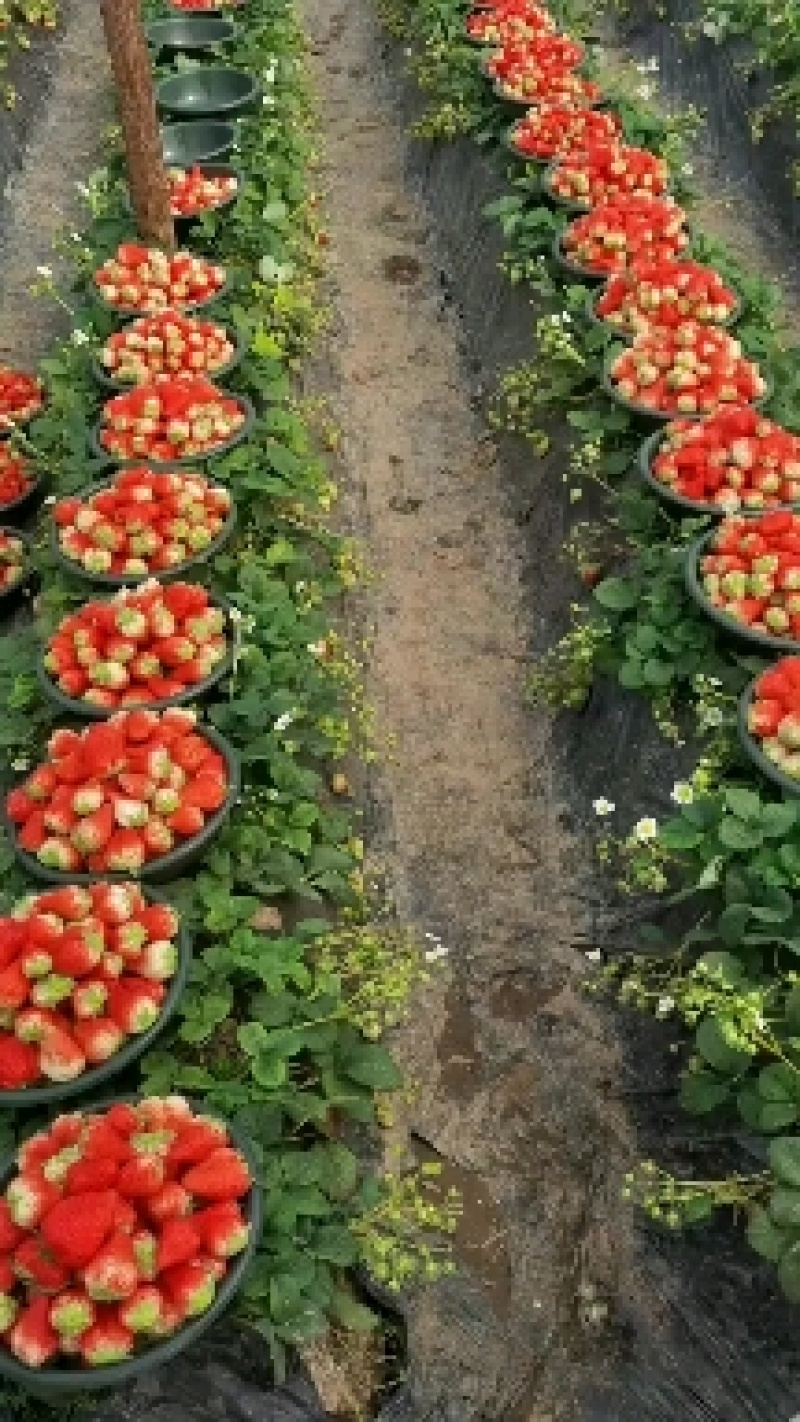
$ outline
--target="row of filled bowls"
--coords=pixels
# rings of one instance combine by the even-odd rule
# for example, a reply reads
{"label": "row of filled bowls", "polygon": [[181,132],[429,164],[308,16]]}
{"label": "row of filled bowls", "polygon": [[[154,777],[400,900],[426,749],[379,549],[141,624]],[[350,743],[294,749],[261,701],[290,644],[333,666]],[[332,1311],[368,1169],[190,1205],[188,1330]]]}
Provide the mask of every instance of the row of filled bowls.
{"label": "row of filled bowls", "polygon": [[[600,88],[578,72],[584,48],[559,32],[547,9],[529,0],[502,0],[476,8],[465,22],[468,39],[493,48],[481,65],[499,97],[528,110],[509,130],[508,145],[517,156],[542,168],[542,192],[553,203],[579,215],[558,234],[553,251],[558,262],[577,278],[606,284],[587,309],[590,323],[630,344],[607,359],[604,388],[630,412],[666,426],[644,439],[637,466],[644,482],[677,511],[724,519],[688,549],[685,583],[696,604],[726,632],[775,655],[800,653],[800,515],[800,438],[758,413],[771,392],[755,364],[747,359],[727,329],[741,314],[741,301],[716,270],[692,261],[686,215],[670,195],[668,165],[644,148],[626,144],[620,117],[604,106]],[[800,657],[789,655],[747,687],[740,704],[739,731],[746,750],[762,771],[792,794],[800,793]]]}
{"label": "row of filled bowls", "polygon": [[[132,324],[109,338],[95,370],[100,383],[134,388],[111,399],[93,439],[94,450],[118,466],[111,478],[55,505],[50,525],[53,548],[65,569],[118,588],[113,598],[86,603],[58,625],[38,665],[42,687],[71,713],[71,724],[52,733],[45,758],[7,798],[6,810],[19,859],[45,886],[0,921],[0,1106],[41,1106],[91,1090],[133,1063],[171,1019],[190,974],[192,945],[176,911],[144,883],[181,874],[216,834],[239,794],[239,763],[233,748],[185,702],[204,694],[231,668],[231,611],[200,584],[181,580],[189,566],[209,556],[231,535],[236,511],[228,491],[190,463],[219,453],[244,434],[253,415],[210,383],[233,368],[240,351],[224,332],[163,305],[157,327]],[[237,1129],[177,1097],[118,1098],[60,1117],[21,1145],[0,1179],[0,1372],[42,1396],[117,1386],[173,1357],[191,1344],[232,1301],[255,1254],[264,1210],[251,1145]],[[44,487],[13,431],[35,419],[47,399],[39,382],[0,372],[0,409],[7,441],[0,446],[0,485],[17,513],[27,512]],[[160,418],[177,421],[182,461],[160,460],[158,440],[134,464],[105,443],[105,434],[152,433]],[[19,560],[19,535],[11,528],[0,532],[0,560]],[[24,560],[8,586],[13,593],[24,582]],[[170,406],[170,391],[194,396]],[[146,401],[124,404],[143,389]]]}

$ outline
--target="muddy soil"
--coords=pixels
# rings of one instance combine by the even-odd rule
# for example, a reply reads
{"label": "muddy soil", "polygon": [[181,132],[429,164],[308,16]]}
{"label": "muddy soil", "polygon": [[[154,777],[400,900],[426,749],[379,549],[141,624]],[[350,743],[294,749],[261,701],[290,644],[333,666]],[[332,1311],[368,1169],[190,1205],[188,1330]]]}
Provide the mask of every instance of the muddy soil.
{"label": "muddy soil", "polygon": [[[306,6],[322,129],[336,319],[328,393],[343,429],[350,515],[377,577],[368,612],[375,627],[367,690],[397,751],[374,781],[369,840],[373,857],[387,865],[401,917],[441,939],[448,952],[447,969],[398,1039],[397,1049],[416,1091],[406,1128],[448,1163],[448,1178],[464,1190],[466,1215],[458,1242],[460,1273],[414,1302],[410,1312],[411,1414],[463,1422],[480,1418],[525,1422],[576,1418],[582,1366],[608,1348],[603,1301],[629,1287],[631,1242],[616,1188],[627,1127],[612,1094],[617,1065],[601,1020],[581,999],[583,890],[568,867],[569,844],[554,778],[549,718],[526,711],[522,694],[528,639],[522,592],[523,547],[498,479],[495,451],[476,413],[464,368],[460,331],[437,282],[438,263],[426,213],[406,188],[404,131],[391,110],[374,17],[366,0],[351,0],[329,12]],[[596,1323],[587,1323],[587,1302],[597,1298]]]}

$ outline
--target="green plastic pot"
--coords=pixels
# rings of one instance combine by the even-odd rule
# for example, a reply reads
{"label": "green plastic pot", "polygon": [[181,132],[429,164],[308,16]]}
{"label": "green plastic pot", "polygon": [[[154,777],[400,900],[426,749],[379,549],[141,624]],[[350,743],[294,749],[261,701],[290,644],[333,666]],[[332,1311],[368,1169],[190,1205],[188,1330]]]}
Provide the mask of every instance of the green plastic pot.
{"label": "green plastic pot", "polygon": [[208,66],[167,77],[157,87],[156,96],[158,108],[185,119],[204,119],[241,113],[254,107],[261,95],[261,87],[257,80],[244,70],[222,66]]}
{"label": "green plastic pot", "polygon": [[162,149],[165,165],[190,167],[199,163],[229,160],[234,148],[237,134],[234,125],[226,122],[199,121],[162,126],[161,131]]}
{"label": "green plastic pot", "polygon": [[737,725],[739,739],[744,751],[762,774],[778,786],[787,794],[795,797],[800,796],[800,780],[795,780],[780,769],[761,749],[757,739],[750,732],[748,726],[748,715],[754,697],[755,681],[751,681],[741,695],[738,706]]}
{"label": "green plastic pot", "polygon": [[[235,1124],[208,1110],[204,1103],[193,1103],[197,1108],[223,1122],[233,1144],[246,1158],[254,1184],[240,1205],[250,1226],[250,1237],[244,1250],[232,1259],[225,1276],[219,1284],[213,1304],[205,1313],[187,1323],[173,1335],[125,1361],[98,1368],[82,1368],[77,1365],[35,1369],[26,1367],[0,1346],[0,1374],[30,1393],[39,1397],[52,1398],[85,1391],[96,1392],[120,1387],[170,1362],[198,1340],[225,1311],[241,1288],[255,1257],[263,1226],[264,1210],[263,1193],[257,1181],[259,1166],[251,1141]],[[109,1097],[85,1105],[85,1110],[105,1110],[116,1104],[127,1103],[140,1099],[129,1094]],[[18,1170],[14,1157],[9,1157],[0,1167],[0,1190],[4,1190]]]}
{"label": "green plastic pot", "polygon": [[[237,190],[229,197],[201,213],[189,215],[172,215],[176,236],[179,243],[184,243],[206,214],[219,214],[230,210],[239,200],[245,181],[244,175],[240,169],[226,162],[205,162],[192,165],[200,168],[207,176],[231,176],[237,179]],[[134,214],[129,193],[126,192],[124,201],[128,213]]]}
{"label": "green plastic pot", "polygon": [[[610,353],[604,369],[601,382],[606,392],[613,401],[632,414],[663,426],[677,419],[704,419],[704,413],[686,414],[678,411],[668,412],[654,411],[646,406],[627,399],[619,394],[610,374],[610,367],[615,357]],[[772,390],[771,382],[766,380],[767,388],[763,396],[751,402],[753,408],[759,409],[771,398]],[[706,412],[709,414],[717,412]]]}
{"label": "green plastic pot", "polygon": [[[125,575],[89,572],[65,555],[58,541],[57,527],[54,520],[50,519],[50,549],[55,561],[65,573],[98,586],[110,589],[135,586],[155,576],[163,583],[182,578],[189,571],[209,561],[219,553],[233,534],[237,521],[236,504],[232,503],[228,517],[222,529],[207,547],[190,558],[168,569],[152,573]],[[78,491],[75,497],[87,501],[95,494],[111,486],[114,480],[105,480],[85,487]],[[159,469],[166,470],[176,466],[162,465]]]}
{"label": "green plastic pot", "polygon": [[725,633],[759,648],[777,657],[800,652],[800,641],[772,636],[753,629],[724,614],[710,602],[702,585],[699,573],[699,561],[707,550],[717,530],[712,528],[688,548],[684,563],[684,577],[687,591],[700,610],[708,617]]}
{"label": "green plastic pot", "polygon": [[[170,1022],[175,1013],[188,981],[192,960],[192,939],[181,922],[178,933],[178,964],[175,975],[170,981],[159,1017],[149,1030],[128,1039],[120,1050],[106,1061],[83,1072],[81,1076],[69,1082],[57,1083],[10,1091],[0,1089],[0,1109],[32,1109],[53,1105],[96,1090],[131,1065],[151,1047]],[[151,902],[165,902],[164,897],[151,891],[147,896]]]}
{"label": "green plastic pot", "polygon": [[[131,390],[136,386],[130,381],[116,379],[107,372],[100,359],[95,354],[92,358],[92,373],[96,382],[101,388],[118,393]],[[215,382],[223,380],[238,367],[244,357],[244,346],[237,333],[229,331],[225,327],[228,338],[235,345],[234,353],[227,363],[216,371],[207,373],[209,378]]]}
{"label": "green plastic pot", "polygon": [[136,875],[130,872],[98,874],[60,871],[43,865],[35,856],[18,847],[16,827],[5,818],[18,861],[29,874],[40,882],[62,884],[91,884],[101,880],[115,882],[138,880],[148,883],[161,883],[168,882],[188,872],[202,857],[227,820],[239,796],[241,780],[240,758],[234,747],[211,726],[201,722],[197,728],[223,756],[226,762],[229,787],[225,802],[207,821],[203,829],[197,836],[160,857],[147,862]]}
{"label": "green plastic pot", "polygon": [[183,314],[189,314],[207,311],[217,304],[230,294],[231,284],[230,278],[226,278],[221,287],[205,300],[201,301],[177,304],[169,308],[161,308],[156,312],[145,311],[139,308],[123,306],[113,306],[105,302],[99,289],[95,286],[93,290],[95,300],[102,310],[124,321],[134,318],[158,314],[167,309],[173,309]]}
{"label": "green plastic pot", "polygon": [[147,42],[156,50],[168,56],[184,53],[197,54],[234,41],[238,34],[237,27],[231,19],[220,16],[201,13],[187,15],[155,21],[146,26]]}
{"label": "green plastic pot", "polygon": [[[226,621],[225,629],[228,640],[228,649],[208,677],[201,682],[188,687],[178,695],[158,701],[147,701],[140,703],[141,708],[159,712],[173,706],[185,705],[205,700],[213,690],[233,669],[233,643],[230,619],[230,604],[224,598],[214,597],[209,601],[212,607],[219,608],[225,613]],[[37,658],[36,669],[39,683],[46,697],[70,716],[95,721],[104,720],[121,708],[103,708],[81,699],[69,697],[56,685],[44,664],[44,652]],[[133,702],[123,709],[133,709]]]}
{"label": "green plastic pot", "polygon": [[101,456],[118,467],[127,467],[144,464],[154,469],[193,467],[224,455],[237,446],[250,436],[256,419],[256,413],[251,401],[245,396],[237,394],[233,397],[245,411],[245,421],[241,428],[230,438],[204,453],[166,462],[159,461],[152,458],[137,457],[129,460],[118,459],[103,447],[99,438],[102,427],[102,419],[90,430],[88,436],[90,448],[93,454]]}

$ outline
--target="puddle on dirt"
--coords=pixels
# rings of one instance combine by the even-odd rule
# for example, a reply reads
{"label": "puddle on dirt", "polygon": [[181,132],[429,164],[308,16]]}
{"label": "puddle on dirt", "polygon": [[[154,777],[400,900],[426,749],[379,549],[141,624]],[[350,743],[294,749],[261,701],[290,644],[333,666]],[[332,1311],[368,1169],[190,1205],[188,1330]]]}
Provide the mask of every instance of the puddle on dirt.
{"label": "puddle on dirt", "polygon": [[435,1162],[441,1167],[441,1174],[435,1182],[435,1192],[444,1198],[451,1189],[457,1191],[461,1202],[461,1214],[453,1240],[454,1262],[470,1274],[490,1296],[494,1310],[502,1318],[508,1317],[511,1301],[511,1277],[506,1245],[506,1233],[498,1208],[487,1192],[486,1185],[475,1172],[445,1160],[418,1138],[414,1142],[414,1150],[420,1164]]}
{"label": "puddle on dirt", "polygon": [[493,992],[489,1001],[490,1010],[493,1016],[516,1023],[528,1023],[546,1006],[552,997],[552,989],[537,987],[528,977],[521,974],[510,974]]}
{"label": "puddle on dirt", "polygon": [[455,986],[451,985],[447,995],[446,1003],[447,1019],[437,1045],[437,1052],[441,1066],[441,1084],[447,1092],[458,1098],[470,1097],[482,1083],[482,1066],[481,1053],[476,1040],[475,1026],[469,1006]]}
{"label": "puddle on dirt", "polygon": [[421,262],[412,256],[402,254],[398,254],[384,258],[381,265],[384,276],[390,281],[400,285],[410,285],[419,280],[422,271]]}

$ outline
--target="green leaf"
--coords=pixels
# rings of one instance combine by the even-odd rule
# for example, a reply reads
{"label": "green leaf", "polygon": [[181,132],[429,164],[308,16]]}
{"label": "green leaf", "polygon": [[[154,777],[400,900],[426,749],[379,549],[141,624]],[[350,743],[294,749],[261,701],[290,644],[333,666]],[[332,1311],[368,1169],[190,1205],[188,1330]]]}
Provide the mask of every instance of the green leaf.
{"label": "green leaf", "polygon": [[768,838],[783,838],[797,825],[798,815],[798,806],[793,803],[777,803],[765,805],[762,810],[759,822],[763,835]]}
{"label": "green leaf", "polygon": [[636,606],[639,600],[639,592],[637,588],[632,582],[618,578],[608,578],[598,584],[594,591],[595,598],[602,606],[614,611],[627,611]]}
{"label": "green leaf", "polygon": [[725,790],[724,796],[726,805],[737,818],[747,821],[752,821],[760,818],[762,811],[762,804],[759,796],[753,791],[737,787],[731,787]]}
{"label": "green leaf", "polygon": [[335,1289],[331,1303],[331,1312],[335,1320],[342,1324],[345,1328],[358,1332],[371,1332],[378,1326],[378,1319],[372,1311],[356,1300],[353,1294],[344,1287]]}
{"label": "green leaf", "polygon": [[364,1042],[348,1052],[344,1065],[347,1076],[363,1085],[379,1091],[396,1090],[402,1083],[402,1076],[388,1051],[378,1044]]}
{"label": "green leaf", "polygon": [[795,1304],[800,1303],[800,1244],[796,1243],[786,1252],[780,1261],[778,1268],[778,1277],[780,1285],[788,1299]]}
{"label": "green leaf", "polygon": [[727,848],[737,851],[743,851],[760,848],[763,839],[760,829],[751,823],[746,823],[739,818],[732,816],[726,816],[721,822],[717,832],[721,843]]}
{"label": "green leaf", "polygon": [[741,941],[751,915],[750,904],[730,904],[723,910],[717,921],[717,928],[722,941],[730,946],[734,946]]}
{"label": "green leaf", "polygon": [[706,1115],[717,1109],[726,1102],[730,1095],[730,1084],[702,1071],[693,1071],[683,1075],[680,1085],[680,1101],[685,1110],[693,1115]]}
{"label": "green leaf", "polygon": [[729,1045],[725,1039],[715,1018],[706,1018],[699,1025],[695,1034],[695,1046],[705,1061],[723,1076],[737,1076],[750,1064],[751,1058],[748,1053]]}
{"label": "green leaf", "polygon": [[659,840],[665,848],[678,851],[694,849],[703,842],[705,836],[703,830],[694,826],[682,817],[677,817],[666,822],[659,830]]}
{"label": "green leaf", "polygon": [[800,1080],[795,1072],[786,1063],[772,1063],[762,1069],[757,1079],[757,1088],[760,1094],[765,1100],[773,1102],[797,1103]]}
{"label": "green leaf", "polygon": [[328,1225],[320,1228],[314,1237],[313,1244],[313,1251],[316,1256],[342,1268],[350,1267],[357,1262],[357,1248],[354,1238],[348,1229],[339,1225]]}
{"label": "green leaf", "polygon": [[795,1187],[800,1190],[800,1137],[782,1137],[771,1142],[768,1149],[768,1156],[770,1165],[774,1173],[782,1183]]}
{"label": "green leaf", "polygon": [[748,1241],[755,1252],[771,1263],[777,1263],[785,1253],[792,1238],[775,1225],[766,1209],[758,1205],[751,1214],[746,1233]]}

